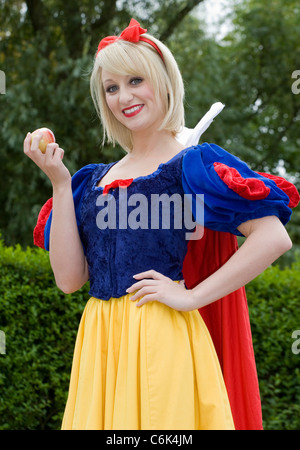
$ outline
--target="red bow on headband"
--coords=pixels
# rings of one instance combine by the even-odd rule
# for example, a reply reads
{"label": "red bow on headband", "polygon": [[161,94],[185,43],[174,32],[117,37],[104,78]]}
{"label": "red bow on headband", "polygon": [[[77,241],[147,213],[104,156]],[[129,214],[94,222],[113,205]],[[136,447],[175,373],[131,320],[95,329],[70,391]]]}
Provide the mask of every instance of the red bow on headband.
{"label": "red bow on headband", "polygon": [[129,26],[123,30],[120,36],[108,36],[102,39],[99,44],[97,53],[97,55],[99,51],[117,40],[124,40],[135,43],[139,41],[140,39],[140,35],[146,33],[148,29],[145,29],[141,28],[139,23],[134,19],[131,19]]}
{"label": "red bow on headband", "polygon": [[143,41],[148,43],[154,47],[163,60],[163,56],[158,46],[154,42],[147,38],[142,36],[141,35],[147,32],[147,29],[142,28],[138,22],[134,19],[131,19],[129,26],[123,30],[120,36],[108,36],[102,39],[99,44],[96,55],[97,56],[100,50],[113,43],[118,40],[124,40],[129,42],[136,43],[140,41]]}

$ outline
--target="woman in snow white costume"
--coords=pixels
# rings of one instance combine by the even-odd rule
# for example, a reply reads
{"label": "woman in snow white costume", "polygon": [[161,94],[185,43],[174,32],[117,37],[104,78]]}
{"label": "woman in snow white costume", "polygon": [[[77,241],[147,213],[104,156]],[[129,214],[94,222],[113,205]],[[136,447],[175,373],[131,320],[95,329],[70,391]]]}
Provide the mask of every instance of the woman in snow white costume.
{"label": "woman in snow white costume", "polygon": [[[294,186],[282,178],[250,170],[246,164],[215,144],[198,144],[200,136],[224,106],[216,103],[194,130],[184,129],[183,84],[176,62],[168,49],[132,19],[128,27],[118,36],[110,36],[100,40],[91,77],[91,92],[109,142],[117,142],[128,152],[121,160],[108,164],[88,164],[72,177],[62,161],[63,151],[58,144],[49,144],[44,155],[38,150],[39,134],[30,145],[31,133],[24,140],[24,151],[49,177],[53,186],[53,198],[48,200],[41,210],[34,233],[34,243],[48,250],[57,285],[66,293],[76,291],[89,280],[91,297],[87,303],[80,323],[75,347],[68,398],[62,425],[63,429],[155,429],[159,430],[202,429],[262,429],[262,422],[259,392],[244,285],[255,277],[292,246],[284,226],[290,219],[292,207],[298,205],[299,195]],[[169,208],[170,227],[151,226],[152,207],[147,208],[147,226],[128,226],[130,215],[136,214],[137,202],[132,201],[141,193],[149,206],[155,194],[190,198],[193,217],[203,226],[203,216],[197,207],[199,198],[203,199],[204,221],[203,235],[187,239],[188,229],[183,220],[181,228],[175,227],[174,219],[184,212]],[[100,218],[113,211],[108,205],[123,209],[126,198],[127,226],[123,226],[118,215],[101,227]],[[237,248],[236,234],[247,238],[241,247]],[[194,233],[202,229],[198,224]]]}

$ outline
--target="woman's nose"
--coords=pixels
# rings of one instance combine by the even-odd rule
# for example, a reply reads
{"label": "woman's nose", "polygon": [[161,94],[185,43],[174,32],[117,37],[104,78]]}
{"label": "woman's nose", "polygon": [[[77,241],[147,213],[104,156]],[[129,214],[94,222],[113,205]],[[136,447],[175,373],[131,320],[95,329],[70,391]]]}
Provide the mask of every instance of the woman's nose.
{"label": "woman's nose", "polygon": [[133,95],[131,91],[131,90],[126,87],[120,87],[119,94],[119,100],[120,104],[124,105],[128,105],[132,100],[133,99]]}

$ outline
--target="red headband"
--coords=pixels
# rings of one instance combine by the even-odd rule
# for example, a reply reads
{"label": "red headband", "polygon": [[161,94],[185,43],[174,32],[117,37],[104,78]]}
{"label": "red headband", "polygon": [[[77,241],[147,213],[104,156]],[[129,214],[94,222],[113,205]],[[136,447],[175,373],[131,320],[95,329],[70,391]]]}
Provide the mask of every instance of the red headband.
{"label": "red headband", "polygon": [[135,19],[131,19],[129,26],[123,30],[120,36],[108,36],[102,39],[99,44],[97,50],[96,57],[98,55],[99,51],[118,40],[123,40],[135,43],[142,41],[146,42],[154,47],[162,59],[163,61],[163,57],[162,53],[158,47],[154,42],[147,38],[142,36],[141,35],[147,32],[147,29],[141,28],[139,23]]}

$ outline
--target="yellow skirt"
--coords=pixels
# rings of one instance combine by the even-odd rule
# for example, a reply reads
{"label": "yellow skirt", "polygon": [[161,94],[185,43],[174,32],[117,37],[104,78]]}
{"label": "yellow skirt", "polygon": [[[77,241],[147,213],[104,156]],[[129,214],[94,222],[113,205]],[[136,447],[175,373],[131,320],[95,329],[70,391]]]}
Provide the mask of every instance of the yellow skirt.
{"label": "yellow skirt", "polygon": [[233,421],[227,394],[217,356],[208,331],[198,311],[180,312],[158,302],[150,302],[140,307],[136,307],[129,294],[120,298],[111,298],[108,302],[91,297],[85,308],[80,324],[76,341],[70,383],[69,393],[61,429],[136,430],[163,430],[234,429]]}

